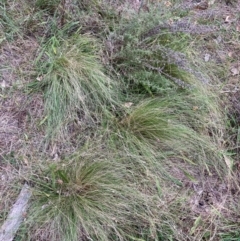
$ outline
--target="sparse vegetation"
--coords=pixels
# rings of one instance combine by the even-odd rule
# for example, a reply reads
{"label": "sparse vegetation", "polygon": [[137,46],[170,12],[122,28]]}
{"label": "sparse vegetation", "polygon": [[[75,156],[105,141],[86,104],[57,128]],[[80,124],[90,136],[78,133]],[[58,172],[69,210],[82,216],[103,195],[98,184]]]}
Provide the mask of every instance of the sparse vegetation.
{"label": "sparse vegetation", "polygon": [[[221,21],[218,15],[204,17],[208,12],[204,10],[202,15],[183,6],[185,1],[119,1],[98,0],[84,1],[47,0],[23,1],[9,0],[0,3],[0,101],[0,175],[2,182],[0,186],[0,223],[3,223],[23,183],[27,183],[31,187],[32,195],[28,210],[14,240],[19,241],[75,241],[79,240],[120,241],[186,241],[211,240],[216,241],[239,240],[239,149],[239,86],[238,49],[237,44],[238,39],[237,30],[231,27],[231,37],[220,25]],[[214,7],[225,3],[215,3]],[[227,42],[231,46],[226,50]]]}

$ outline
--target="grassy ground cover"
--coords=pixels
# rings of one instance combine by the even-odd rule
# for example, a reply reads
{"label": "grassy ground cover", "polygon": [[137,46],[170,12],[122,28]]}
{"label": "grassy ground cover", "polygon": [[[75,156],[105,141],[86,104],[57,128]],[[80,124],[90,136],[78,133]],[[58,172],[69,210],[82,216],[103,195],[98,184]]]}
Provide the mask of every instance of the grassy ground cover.
{"label": "grassy ground cover", "polygon": [[[239,20],[232,5],[226,7],[225,3],[209,3],[209,9],[200,11],[197,4],[186,1],[119,1],[97,0],[86,1],[68,0],[47,1],[43,0],[27,1],[10,0],[0,2],[0,106],[0,175],[2,181],[0,185],[0,223],[3,223],[22,185],[26,183],[31,187],[32,195],[28,211],[14,240],[64,241],[85,240],[115,241],[176,240],[239,240],[239,147],[239,109],[238,24]],[[232,15],[223,21],[214,9],[232,10]]]}

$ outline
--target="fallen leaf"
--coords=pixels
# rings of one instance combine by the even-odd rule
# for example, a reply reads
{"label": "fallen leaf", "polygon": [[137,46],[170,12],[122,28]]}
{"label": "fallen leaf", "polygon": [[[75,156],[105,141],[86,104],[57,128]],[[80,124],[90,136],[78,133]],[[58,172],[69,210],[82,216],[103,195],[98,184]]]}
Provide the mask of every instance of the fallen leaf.
{"label": "fallen leaf", "polygon": [[52,150],[50,155],[53,156],[57,153],[57,146],[55,142],[52,147]]}
{"label": "fallen leaf", "polygon": [[224,159],[226,164],[230,171],[231,170],[232,170],[233,165],[233,161],[225,155],[223,155]]}
{"label": "fallen leaf", "polygon": [[41,81],[43,78],[43,76],[40,76],[36,78],[36,80]]}
{"label": "fallen leaf", "polygon": [[29,165],[28,161],[25,157],[23,158],[24,164],[28,166]]}
{"label": "fallen leaf", "polygon": [[131,102],[126,102],[125,104],[124,102],[124,107],[129,108],[134,104]]}
{"label": "fallen leaf", "polygon": [[169,24],[172,25],[173,25],[174,21],[171,17],[168,21]]}
{"label": "fallen leaf", "polygon": [[61,185],[63,184],[63,181],[60,179],[59,180],[58,178],[57,183]]}
{"label": "fallen leaf", "polygon": [[58,153],[55,153],[53,157],[54,162],[55,161],[58,161],[59,160],[59,156]]}
{"label": "fallen leaf", "polygon": [[164,4],[166,7],[169,7],[173,4],[169,1],[165,1]]}
{"label": "fallen leaf", "polygon": [[5,80],[3,80],[0,84],[1,88],[3,89],[7,87]]}
{"label": "fallen leaf", "polygon": [[232,72],[232,76],[238,75],[240,73],[240,69],[235,67],[230,70]]}
{"label": "fallen leaf", "polygon": [[208,62],[210,58],[211,55],[209,54],[205,54],[205,57],[204,58],[205,62]]}
{"label": "fallen leaf", "polygon": [[228,17],[227,15],[224,22],[227,23],[232,23],[233,21],[233,20],[232,16],[228,15]]}

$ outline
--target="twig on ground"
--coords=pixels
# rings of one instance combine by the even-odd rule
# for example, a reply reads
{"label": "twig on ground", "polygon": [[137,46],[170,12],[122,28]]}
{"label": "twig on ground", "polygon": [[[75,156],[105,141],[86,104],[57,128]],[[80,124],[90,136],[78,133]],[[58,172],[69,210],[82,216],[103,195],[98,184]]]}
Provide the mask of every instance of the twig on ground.
{"label": "twig on ground", "polygon": [[0,240],[3,241],[12,241],[18,229],[22,222],[28,206],[28,202],[31,196],[31,192],[28,185],[26,184],[25,184],[22,189],[17,199],[17,200],[10,211],[8,216],[6,220],[0,229]]}

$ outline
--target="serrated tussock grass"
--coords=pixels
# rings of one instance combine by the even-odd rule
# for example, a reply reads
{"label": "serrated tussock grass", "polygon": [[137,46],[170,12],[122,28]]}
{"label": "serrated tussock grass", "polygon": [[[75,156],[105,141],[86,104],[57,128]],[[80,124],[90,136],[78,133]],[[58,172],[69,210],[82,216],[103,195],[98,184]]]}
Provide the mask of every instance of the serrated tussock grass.
{"label": "serrated tussock grass", "polygon": [[[154,162],[158,162],[155,157],[159,155],[163,157],[161,161],[164,161],[170,152],[174,153],[173,156],[178,157],[185,153],[186,157],[191,157],[195,163],[204,163],[204,165],[209,165],[218,169],[222,170],[220,154],[218,143],[215,143],[214,137],[211,138],[204,132],[207,125],[210,132],[211,128],[211,123],[207,123],[209,113],[204,106],[198,105],[206,103],[197,102],[198,106],[195,106],[196,99],[187,94],[175,93],[175,96],[170,96],[147,99],[132,107],[128,110],[125,116],[116,123],[117,129],[113,132],[113,143],[116,142],[120,149],[125,147],[125,151],[129,149],[129,152],[141,153],[141,154]],[[212,133],[212,135],[217,135],[217,133]],[[114,136],[118,136],[119,138],[114,137]],[[133,151],[135,147],[136,151]]]}
{"label": "serrated tussock grass", "polygon": [[46,43],[40,56],[36,64],[39,69],[39,73],[38,80],[33,82],[29,86],[32,90],[39,91],[43,91],[45,111],[47,126],[48,136],[60,135],[64,133],[64,129],[70,121],[86,121],[99,123],[102,115],[109,109],[114,108],[114,94],[113,89],[115,84],[105,73],[98,56],[99,46],[93,38],[87,35],[81,35],[77,34],[67,40],[59,39],[53,37]]}
{"label": "serrated tussock grass", "polygon": [[[162,215],[153,217],[152,213],[157,213],[158,208],[154,200],[152,193],[147,194],[131,181],[138,176],[139,178],[140,172],[136,175],[129,170],[128,166],[117,160],[115,155],[110,154],[107,150],[104,151],[95,147],[88,149],[80,153],[76,153],[70,159],[52,165],[36,175],[31,179],[34,187],[33,192],[33,196],[27,220],[25,224],[28,232],[22,235],[24,241],[31,237],[35,239],[40,238],[40,240],[67,240],[71,241],[84,240],[135,240],[134,237],[141,237],[141,231],[152,229],[152,233],[156,232],[157,228],[161,226],[159,217]],[[151,233],[143,235],[151,237]]]}

